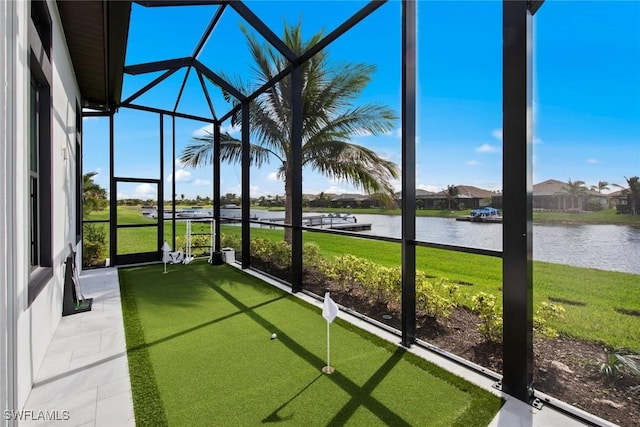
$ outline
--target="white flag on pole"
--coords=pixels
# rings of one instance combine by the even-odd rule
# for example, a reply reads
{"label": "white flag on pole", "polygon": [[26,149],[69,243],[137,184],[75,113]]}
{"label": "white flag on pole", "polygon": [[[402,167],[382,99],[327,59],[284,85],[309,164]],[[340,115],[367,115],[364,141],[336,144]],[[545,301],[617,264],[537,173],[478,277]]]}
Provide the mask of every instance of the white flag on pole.
{"label": "white flag on pole", "polygon": [[327,291],[325,294],[323,306],[322,315],[329,323],[332,323],[336,316],[339,310],[338,306],[335,303],[330,297]]}
{"label": "white flag on pole", "polygon": [[163,253],[163,257],[162,262],[166,264],[166,263],[171,262],[171,258],[170,254],[171,248],[165,239],[163,246],[162,245],[161,249]]}

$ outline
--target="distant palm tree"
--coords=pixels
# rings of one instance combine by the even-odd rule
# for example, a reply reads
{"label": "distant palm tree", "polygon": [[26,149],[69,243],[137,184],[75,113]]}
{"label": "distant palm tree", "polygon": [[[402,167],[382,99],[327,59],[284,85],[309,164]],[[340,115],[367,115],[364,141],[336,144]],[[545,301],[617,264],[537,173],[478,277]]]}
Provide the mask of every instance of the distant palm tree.
{"label": "distant palm tree", "polygon": [[602,193],[603,190],[608,190],[609,188],[610,183],[609,183],[605,181],[599,181],[597,185],[591,186],[591,190],[594,191],[598,191],[596,192]]}
{"label": "distant palm tree", "polygon": [[454,202],[455,197],[459,195],[459,190],[456,186],[452,185],[448,185],[446,190],[444,190],[444,193],[447,198],[448,202],[448,210],[451,211],[451,204],[453,200]]}
{"label": "distant palm tree", "polygon": [[[302,118],[303,124],[302,147],[302,164],[331,178],[348,181],[370,193],[380,192],[387,195],[389,205],[393,202],[394,192],[390,181],[398,177],[398,167],[392,162],[384,159],[368,148],[352,143],[351,138],[357,135],[376,135],[390,132],[397,118],[394,112],[386,106],[375,104],[354,106],[353,102],[361,93],[370,80],[375,69],[373,65],[354,63],[330,64],[327,50],[323,50],[302,65]],[[291,180],[293,168],[291,145],[292,135],[292,87],[290,78],[285,78],[250,104],[250,118],[252,138],[250,163],[258,167],[272,159],[276,159],[280,164],[277,175],[285,181],[285,222],[290,224],[292,219],[292,198],[293,190]],[[240,91],[247,94],[262,86],[290,64],[268,44],[263,44],[243,28],[254,62],[255,80],[252,84],[238,78],[233,82]],[[212,134],[201,137],[197,137],[183,150],[180,161],[185,165],[193,167],[212,162]],[[306,41],[302,41],[302,28],[300,22],[296,25],[284,25],[284,43],[299,56],[323,38],[323,32],[318,32]],[[221,137],[221,160],[231,162],[241,161],[241,142],[224,133]],[[231,118],[234,125],[241,124],[240,112]],[[291,243],[291,229],[285,228],[285,240]]]}
{"label": "distant palm tree", "polygon": [[627,195],[627,201],[631,215],[640,215],[640,210],[637,208],[640,204],[640,177],[636,176],[629,178],[625,177],[627,184],[627,188],[617,184],[611,184],[622,189],[622,194]]}
{"label": "distant palm tree", "polygon": [[83,216],[88,214],[92,211],[99,210],[103,210],[108,205],[107,196],[107,191],[94,181],[93,179],[99,172],[90,172],[83,175]]}
{"label": "distant palm tree", "polygon": [[[584,196],[587,190],[587,188],[584,181],[576,180],[578,181],[572,181],[570,178],[567,183],[567,186],[562,188],[569,196],[571,200],[571,208],[580,208],[579,201],[580,197]],[[574,202],[578,202],[577,206]]]}

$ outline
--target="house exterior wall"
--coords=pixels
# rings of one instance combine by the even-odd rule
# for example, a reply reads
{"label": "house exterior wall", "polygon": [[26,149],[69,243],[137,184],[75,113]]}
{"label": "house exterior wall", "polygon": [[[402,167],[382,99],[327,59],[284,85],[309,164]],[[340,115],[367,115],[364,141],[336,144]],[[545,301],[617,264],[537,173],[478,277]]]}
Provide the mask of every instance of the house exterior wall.
{"label": "house exterior wall", "polygon": [[51,187],[51,245],[52,277],[33,301],[29,305],[28,288],[30,267],[29,254],[29,155],[29,94],[31,77],[29,63],[30,52],[28,35],[31,10],[31,2],[0,2],[2,55],[3,61],[0,70],[2,98],[0,108],[0,138],[7,143],[0,144],[0,159],[3,170],[0,177],[0,193],[2,204],[0,231],[0,265],[0,303],[4,309],[0,315],[0,339],[2,343],[0,374],[2,390],[0,395],[2,406],[0,425],[11,425],[12,420],[5,420],[4,409],[20,409],[24,405],[44,357],[52,336],[61,318],[65,259],[69,252],[68,243],[75,243],[75,208],[76,204],[75,183],[75,151],[76,107],[79,103],[80,96],[55,1],[47,0],[52,29],[51,50],[51,175],[40,178]]}
{"label": "house exterior wall", "polygon": [[16,263],[16,255],[13,249],[15,239],[14,220],[14,144],[8,143],[15,140],[15,92],[13,84],[15,80],[16,42],[14,35],[17,23],[16,14],[17,2],[0,2],[0,138],[3,142],[0,146],[0,261],[0,321],[0,426],[10,425],[3,415],[5,410],[15,409],[17,405],[15,395],[16,387],[15,364],[16,356],[15,333],[15,313],[13,305],[15,290],[10,284],[15,283]]}

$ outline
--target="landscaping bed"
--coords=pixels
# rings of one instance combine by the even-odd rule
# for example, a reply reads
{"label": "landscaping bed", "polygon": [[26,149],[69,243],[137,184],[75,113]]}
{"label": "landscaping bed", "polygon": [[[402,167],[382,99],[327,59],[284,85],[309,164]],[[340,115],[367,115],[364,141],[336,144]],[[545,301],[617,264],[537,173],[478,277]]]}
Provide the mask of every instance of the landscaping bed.
{"label": "landscaping bed", "polygon": [[[640,417],[640,389],[633,395],[630,389],[640,386],[640,378],[623,373],[615,381],[600,371],[600,364],[606,362],[609,349],[603,345],[560,336],[552,339],[542,338],[534,338],[534,386],[538,390],[567,403],[622,426],[636,426]],[[479,317],[469,309],[455,308],[444,322],[435,321],[432,317],[422,316],[417,319],[417,338],[498,373],[502,373],[502,346],[498,344],[488,343],[478,329]],[[328,284],[333,299],[338,303],[400,330],[400,311],[398,306],[390,310],[384,305],[372,305],[354,295],[345,295]],[[327,285],[319,286],[305,281],[304,288],[321,296]],[[383,315],[391,315],[392,319],[386,320]]]}
{"label": "landscaping bed", "polygon": [[[640,378],[625,371],[606,373],[606,365],[611,349],[604,345],[560,335],[554,338],[534,338],[534,385],[536,389],[562,401],[622,426],[636,426],[640,416]],[[446,318],[436,318],[422,314],[417,318],[417,337],[444,350],[496,372],[502,373],[502,345],[488,342],[477,326],[481,321],[478,315],[465,307],[454,307]],[[383,303],[371,301],[370,291],[357,284],[351,285],[349,291],[318,270],[305,269],[303,288],[321,297],[326,290],[330,290],[333,299],[339,304],[400,330],[400,308],[398,303]],[[252,266],[285,281],[289,280],[290,270],[276,266],[267,261],[252,257]]]}

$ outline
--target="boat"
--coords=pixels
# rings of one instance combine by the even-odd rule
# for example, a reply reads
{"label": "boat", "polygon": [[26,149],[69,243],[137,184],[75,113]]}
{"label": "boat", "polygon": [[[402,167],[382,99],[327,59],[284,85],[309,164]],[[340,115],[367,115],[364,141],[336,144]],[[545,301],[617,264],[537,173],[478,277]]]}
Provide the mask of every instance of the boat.
{"label": "boat", "polygon": [[482,208],[478,208],[471,211],[470,215],[455,218],[458,221],[464,221],[484,223],[502,223],[503,218],[499,210],[495,208],[491,207],[484,207]]}

